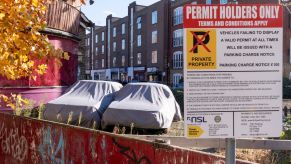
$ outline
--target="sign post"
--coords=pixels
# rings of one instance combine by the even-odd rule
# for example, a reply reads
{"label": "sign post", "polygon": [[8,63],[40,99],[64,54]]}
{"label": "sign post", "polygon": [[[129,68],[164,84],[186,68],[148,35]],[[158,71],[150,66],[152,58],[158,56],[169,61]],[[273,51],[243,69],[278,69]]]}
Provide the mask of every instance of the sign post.
{"label": "sign post", "polygon": [[226,141],[226,152],[225,156],[226,160],[226,164],[234,164],[236,159],[236,139],[234,138],[227,138]]}
{"label": "sign post", "polygon": [[232,163],[235,158],[235,138],[272,137],[276,137],[280,136],[282,129],[282,78],[283,56],[283,20],[282,22],[283,13],[282,6],[275,4],[240,4],[236,5],[184,5],[184,102],[185,134],[187,138],[227,138],[227,154],[229,163]]}

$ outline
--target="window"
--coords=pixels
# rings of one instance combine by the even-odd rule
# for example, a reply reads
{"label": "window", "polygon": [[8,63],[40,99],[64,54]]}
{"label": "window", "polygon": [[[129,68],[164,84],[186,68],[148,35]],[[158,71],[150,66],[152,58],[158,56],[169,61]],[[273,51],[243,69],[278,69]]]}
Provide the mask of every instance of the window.
{"label": "window", "polygon": [[100,78],[100,74],[96,72],[94,72],[94,75],[93,80],[99,80]]}
{"label": "window", "polygon": [[183,77],[182,74],[180,74],[176,73],[178,74],[173,74],[173,87],[178,87],[178,85]]}
{"label": "window", "polygon": [[105,33],[103,31],[102,33],[102,41],[104,41],[104,37]]}
{"label": "window", "polygon": [[190,3],[192,4],[197,4],[197,1],[193,1],[193,2]]}
{"label": "window", "polygon": [[122,26],[122,34],[125,34],[125,23],[123,23]]}
{"label": "window", "polygon": [[116,42],[113,42],[113,52],[117,51],[116,50]]}
{"label": "window", "polygon": [[183,46],[183,29],[177,29],[179,30],[175,30],[173,34],[173,47],[176,47]]}
{"label": "window", "polygon": [[96,55],[98,55],[98,47],[96,47],[95,50]]}
{"label": "window", "polygon": [[125,66],[125,56],[122,56],[122,66]]}
{"label": "window", "polygon": [[96,60],[95,64],[95,68],[98,68],[98,60]]}
{"label": "window", "polygon": [[137,20],[137,29],[141,29],[141,17],[138,17]]}
{"label": "window", "polygon": [[96,35],[95,40],[96,43],[98,43],[98,35]]}
{"label": "window", "polygon": [[206,0],[206,4],[212,4],[212,0]]}
{"label": "window", "polygon": [[123,38],[122,43],[122,50],[125,50],[125,40]]}
{"label": "window", "polygon": [[116,37],[116,27],[114,27],[113,30],[113,37]]}
{"label": "window", "polygon": [[106,60],[102,59],[102,68],[106,67],[105,66],[105,61]]}
{"label": "window", "polygon": [[138,53],[137,56],[137,64],[141,64],[142,62],[142,58],[141,53]]}
{"label": "window", "polygon": [[104,45],[102,45],[102,54],[104,54]]}
{"label": "window", "polygon": [[141,45],[141,41],[142,43],[141,39],[141,35],[138,35],[137,38],[137,46],[140,47]]}
{"label": "window", "polygon": [[152,63],[157,63],[157,51],[152,51]]}
{"label": "window", "polygon": [[183,55],[182,51],[176,51],[178,52],[174,52],[173,57],[173,68],[175,69],[179,68],[183,68]]}
{"label": "window", "polygon": [[157,31],[153,31],[152,34],[152,43],[157,43]]}
{"label": "window", "polygon": [[152,24],[156,24],[157,22],[157,11],[153,11],[152,14]]}
{"label": "window", "polygon": [[88,37],[86,40],[87,41],[85,41],[87,46],[89,46],[89,41],[90,41]]}
{"label": "window", "polygon": [[182,6],[177,8],[174,10],[173,24],[176,25],[184,23],[183,22],[183,7]]}
{"label": "window", "polygon": [[228,0],[220,0],[220,4],[227,4],[228,2]]}
{"label": "window", "polygon": [[116,57],[114,57],[113,60],[113,67],[116,67]]}

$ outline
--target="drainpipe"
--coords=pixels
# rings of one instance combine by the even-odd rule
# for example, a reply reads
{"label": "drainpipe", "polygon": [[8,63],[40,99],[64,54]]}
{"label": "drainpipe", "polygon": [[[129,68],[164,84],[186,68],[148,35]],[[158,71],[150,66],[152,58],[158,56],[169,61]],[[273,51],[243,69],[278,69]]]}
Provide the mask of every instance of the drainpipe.
{"label": "drainpipe", "polygon": [[94,30],[95,24],[94,22],[90,28],[90,47],[91,61],[91,72],[90,70],[91,75],[91,79],[94,79],[94,74],[93,76],[92,72],[94,69],[94,52],[93,54],[94,50]]}

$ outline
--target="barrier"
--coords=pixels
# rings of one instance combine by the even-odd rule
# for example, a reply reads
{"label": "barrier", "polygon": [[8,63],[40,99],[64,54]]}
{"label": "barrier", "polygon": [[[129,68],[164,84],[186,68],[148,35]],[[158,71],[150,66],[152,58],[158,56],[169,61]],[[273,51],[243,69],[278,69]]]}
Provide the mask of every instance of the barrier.
{"label": "barrier", "polygon": [[[204,163],[221,164],[225,163],[224,158],[210,154],[181,148],[163,144],[141,140],[114,134],[72,126],[46,121],[27,118],[1,113],[0,114],[0,163],[58,163],[62,164],[73,163],[131,163],[145,163],[143,164],[157,163],[161,164],[166,163],[191,163],[195,164]],[[238,161],[239,164],[248,163],[243,161]]]}

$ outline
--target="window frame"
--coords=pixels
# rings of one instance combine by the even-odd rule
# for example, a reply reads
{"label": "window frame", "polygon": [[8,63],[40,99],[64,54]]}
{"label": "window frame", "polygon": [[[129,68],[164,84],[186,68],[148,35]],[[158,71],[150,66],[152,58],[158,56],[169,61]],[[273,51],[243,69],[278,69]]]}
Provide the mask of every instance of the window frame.
{"label": "window frame", "polygon": [[102,59],[102,68],[106,67],[105,66],[105,59]]}
{"label": "window frame", "polygon": [[116,67],[117,58],[115,57],[113,57],[112,62],[112,67]]}
{"label": "window frame", "polygon": [[157,10],[153,10],[155,11],[152,11],[152,25],[157,24],[158,20],[158,14]]}
{"label": "window frame", "polygon": [[152,44],[154,44],[158,42],[158,31],[156,30],[154,31],[152,31]]}
{"label": "window frame", "polygon": [[178,29],[174,31],[173,32],[173,47],[179,47],[183,46],[183,37],[184,33],[183,29]]}
{"label": "window frame", "polygon": [[125,39],[122,39],[122,50],[125,50]]}
{"label": "window frame", "polygon": [[113,31],[112,29],[113,33],[112,36],[115,37],[116,37],[116,29],[117,31],[116,27],[113,27]]}
{"label": "window frame", "polygon": [[125,56],[123,54],[122,58],[122,62],[121,60],[122,64],[121,62],[122,66],[125,66]]}
{"label": "window frame", "polygon": [[136,21],[137,25],[137,29],[141,29],[141,27],[142,19],[140,15],[139,17],[137,17]]}
{"label": "window frame", "polygon": [[158,55],[157,50],[153,50],[155,51],[152,51],[152,57],[151,55],[152,61],[151,59],[152,64],[154,64],[158,63],[158,56],[157,58]]}
{"label": "window frame", "polygon": [[137,53],[137,64],[140,65],[142,64],[142,55],[141,57],[142,54],[141,53]]}
{"label": "window frame", "polygon": [[137,47],[141,47],[142,43],[142,37],[139,33],[139,35],[137,35]]}
{"label": "window frame", "polygon": [[179,69],[183,68],[183,52],[181,51],[175,51],[173,54],[173,63],[172,61],[173,65],[173,69]]}
{"label": "window frame", "polygon": [[101,37],[102,40],[100,41],[104,41],[105,39],[105,32],[102,32],[101,36],[102,34],[102,39]]}
{"label": "window frame", "polygon": [[125,34],[125,23],[122,23],[121,27],[122,25],[122,34]]}
{"label": "window frame", "polygon": [[116,52],[117,44],[116,42],[113,42],[113,52]]}
{"label": "window frame", "polygon": [[173,12],[174,12],[173,15],[173,25],[178,25],[183,23],[183,8],[184,7],[180,6],[176,8],[175,8]]}
{"label": "window frame", "polygon": [[103,44],[101,49],[103,50],[101,51],[103,55],[105,52],[105,46]]}
{"label": "window frame", "polygon": [[183,74],[179,73],[174,73],[173,76],[173,87],[177,87],[177,85],[178,85],[180,80],[183,78]]}

